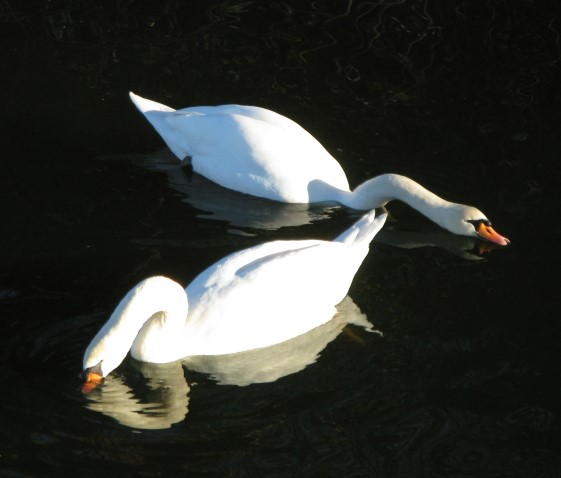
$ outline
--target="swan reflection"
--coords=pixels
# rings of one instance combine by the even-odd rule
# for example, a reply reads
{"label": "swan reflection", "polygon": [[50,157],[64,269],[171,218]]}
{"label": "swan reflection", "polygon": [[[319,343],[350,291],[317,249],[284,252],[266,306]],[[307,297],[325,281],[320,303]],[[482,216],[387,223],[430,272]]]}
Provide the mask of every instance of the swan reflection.
{"label": "swan reflection", "polygon": [[370,332],[379,333],[348,295],[337,307],[337,313],[330,321],[304,334],[282,343],[269,347],[233,354],[213,356],[196,356],[168,364],[152,364],[131,360],[132,365],[145,377],[149,392],[140,397],[125,381],[124,377],[112,375],[107,376],[103,385],[86,396],[88,409],[99,412],[116,420],[124,426],[141,429],[165,429],[184,420],[188,412],[189,396],[189,386],[184,376],[183,366],[190,370],[207,375],[221,385],[247,386],[253,384],[273,382],[281,378],[301,371],[309,365],[315,363],[321,353],[342,331],[349,324],[361,327]]}
{"label": "swan reflection", "polygon": [[168,149],[156,151],[147,155],[124,156],[120,158],[118,156],[106,157],[102,159],[126,159],[138,166],[145,169],[164,173],[171,188],[180,193],[182,200],[200,211],[198,217],[220,221],[224,221],[235,227],[251,229],[276,230],[284,227],[299,226],[312,223],[330,217],[333,210],[340,208],[338,204],[317,204],[283,203],[244,194],[222,187],[198,174],[189,172]]}
{"label": "swan reflection", "polygon": [[385,244],[404,249],[410,249],[430,247],[437,247],[445,250],[465,260],[483,260],[491,251],[500,247],[493,244],[468,237],[452,235],[443,231],[434,230],[428,231],[408,231],[392,229],[391,225],[382,229],[378,234],[373,242]]}
{"label": "swan reflection", "polygon": [[[100,158],[106,160],[125,160],[145,169],[164,173],[171,188],[180,193],[182,200],[200,211],[198,218],[227,222],[230,226],[244,230],[276,230],[286,227],[297,227],[331,218],[334,212],[344,206],[334,203],[291,204],[278,202],[244,194],[222,187],[198,174],[189,174],[169,149],[165,148],[146,155],[107,156]],[[395,247],[409,249],[427,247],[439,247],[465,260],[481,260],[498,246],[471,237],[454,235],[428,224],[424,230],[408,231],[392,228],[389,222],[380,232],[374,241]],[[349,212],[359,218],[361,212]]]}
{"label": "swan reflection", "polygon": [[146,379],[146,384],[150,391],[147,397],[141,398],[136,396],[132,388],[126,384],[123,377],[112,375],[106,377],[103,386],[98,387],[85,396],[88,401],[86,408],[99,412],[116,420],[121,424],[131,428],[148,429],[164,429],[183,420],[188,412],[189,394],[189,386],[184,377],[181,363],[177,362],[166,364],[153,364],[134,361],[134,366]]}

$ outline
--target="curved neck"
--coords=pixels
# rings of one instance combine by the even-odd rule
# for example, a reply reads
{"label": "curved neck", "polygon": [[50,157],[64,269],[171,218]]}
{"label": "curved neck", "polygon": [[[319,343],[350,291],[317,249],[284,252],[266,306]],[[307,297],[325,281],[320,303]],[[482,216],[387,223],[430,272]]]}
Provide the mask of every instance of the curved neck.
{"label": "curved neck", "polygon": [[385,206],[389,202],[393,200],[399,200],[407,204],[441,226],[446,228],[443,217],[445,210],[458,206],[456,204],[446,201],[428,190],[416,182],[404,176],[393,174],[384,174],[368,180],[360,185],[352,192],[341,191],[340,202],[349,207],[361,210],[366,210]]}
{"label": "curved neck", "polygon": [[[159,276],[146,279],[129,291],[119,304],[107,322],[92,340],[86,351],[84,358],[84,369],[88,368],[101,363],[103,374],[107,375],[122,362],[133,345],[135,349],[132,354],[136,358],[146,361],[153,361],[151,355],[167,347],[161,347],[162,341],[166,338],[172,339],[178,337],[178,333],[184,326],[188,308],[187,295],[180,285],[168,278]],[[161,346],[156,348],[156,342]],[[161,362],[166,360],[155,360]]]}

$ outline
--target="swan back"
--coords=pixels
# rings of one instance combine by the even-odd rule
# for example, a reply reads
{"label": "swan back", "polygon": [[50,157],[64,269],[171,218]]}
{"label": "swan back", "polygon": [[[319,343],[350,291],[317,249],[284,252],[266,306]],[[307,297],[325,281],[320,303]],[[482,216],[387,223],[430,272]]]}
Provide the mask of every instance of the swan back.
{"label": "swan back", "polygon": [[309,188],[312,181],[318,181],[343,190],[349,190],[347,178],[341,166],[313,136],[292,120],[272,111],[259,107],[235,105],[207,106],[185,108],[177,111],[130,93],[131,99],[164,140],[173,153],[182,160],[190,156],[194,171],[223,186],[240,192],[279,201],[293,203],[307,203],[311,201]]}
{"label": "swan back", "polygon": [[189,355],[213,355],[234,353],[269,346],[296,337],[330,320],[335,312],[335,307],[347,294],[355,274],[368,252],[369,243],[385,221],[385,214],[375,219],[374,210],[334,241],[307,240],[303,241],[277,241],[265,244],[228,256],[198,276],[187,288],[190,305],[185,334]]}

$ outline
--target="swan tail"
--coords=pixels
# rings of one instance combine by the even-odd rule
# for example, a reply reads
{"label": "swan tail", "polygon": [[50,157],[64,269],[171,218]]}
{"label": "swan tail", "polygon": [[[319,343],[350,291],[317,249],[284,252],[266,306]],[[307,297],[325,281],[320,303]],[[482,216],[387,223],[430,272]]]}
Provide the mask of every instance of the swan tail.
{"label": "swan tail", "polygon": [[372,210],[364,216],[352,226],[335,239],[336,242],[341,242],[349,246],[360,245],[369,245],[379,231],[383,226],[387,217],[387,213],[384,213],[376,217],[375,210]]}
{"label": "swan tail", "polygon": [[167,106],[141,97],[129,91],[129,95],[131,100],[141,113],[146,114],[147,112],[154,111],[166,112],[167,113],[174,112],[175,110]]}
{"label": "swan tail", "polygon": [[184,136],[169,122],[170,114],[176,111],[168,106],[143,98],[131,92],[129,94],[132,101],[138,109],[145,117],[165,142],[172,152],[181,160],[191,155],[191,150]]}

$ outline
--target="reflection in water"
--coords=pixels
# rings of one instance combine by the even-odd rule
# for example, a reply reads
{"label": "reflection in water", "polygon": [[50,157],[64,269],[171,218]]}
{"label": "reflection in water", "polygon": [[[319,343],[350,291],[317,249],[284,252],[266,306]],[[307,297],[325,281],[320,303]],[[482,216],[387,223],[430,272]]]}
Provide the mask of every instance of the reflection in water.
{"label": "reflection in water", "polygon": [[396,247],[407,249],[412,249],[424,247],[437,247],[446,250],[463,259],[468,260],[481,260],[494,249],[499,247],[468,237],[453,235],[444,231],[434,230],[422,232],[420,231],[404,231],[384,227],[376,237],[374,241]]}
{"label": "reflection in water", "polygon": [[[343,208],[338,204],[296,204],[282,203],[244,194],[222,187],[195,173],[187,172],[169,149],[165,148],[148,155],[101,156],[102,160],[125,160],[146,169],[165,173],[170,187],[179,192],[185,202],[200,210],[200,218],[228,222],[231,226],[251,230],[275,230],[285,227],[297,227],[330,218],[335,210]],[[385,226],[373,241],[405,249],[425,247],[439,247],[467,260],[480,260],[491,251],[494,247],[476,239],[451,234],[428,223],[425,230],[407,231]]]}
{"label": "reflection in water", "polygon": [[104,384],[85,396],[89,401],[86,406],[87,408],[104,414],[113,418],[123,425],[130,427],[142,429],[164,429],[183,420],[187,414],[189,398],[188,397],[189,387],[183,375],[183,369],[180,363],[176,362],[168,364],[154,364],[135,362],[135,366],[147,380],[150,393],[147,399],[141,399],[136,397],[132,389],[126,384],[120,376],[110,375],[105,379]]}
{"label": "reflection in water", "polygon": [[188,357],[184,362],[189,369],[209,375],[220,384],[244,386],[256,383],[265,383],[275,381],[285,376],[301,371],[307,366],[315,362],[322,350],[332,341],[336,338],[346,325],[351,324],[362,327],[367,331],[374,332],[372,325],[348,295],[337,307],[337,313],[330,321],[306,333],[295,338],[273,346],[230,355]]}
{"label": "reflection in water", "polygon": [[202,218],[228,222],[232,226],[251,229],[276,230],[284,227],[299,226],[312,223],[330,217],[330,213],[340,205],[312,204],[290,204],[273,201],[244,194],[223,187],[197,174],[189,174],[180,164],[176,157],[166,148],[145,156],[141,155],[133,156],[129,155],[104,157],[102,159],[119,159],[131,161],[135,164],[146,169],[165,173],[169,184],[172,188],[180,193],[184,201],[201,211],[200,217]]}
{"label": "reflection in water", "polygon": [[[5,80],[3,146],[13,146],[13,166],[7,153],[2,171],[4,189],[18,167],[26,174],[5,205],[11,244],[29,236],[32,248],[6,248],[2,308],[1,361],[3,392],[1,401],[0,474],[13,477],[103,474],[107,476],[319,476],[560,477],[561,461],[559,450],[559,329],[554,296],[541,278],[558,264],[554,234],[542,234],[539,247],[529,240],[553,223],[551,206],[558,202],[560,17],[558,2],[302,1],[112,2],[17,2],[6,0],[0,14],[10,47],[2,49]],[[363,350],[365,361],[352,369],[324,352],[317,376],[308,369],[276,384],[272,394],[265,385],[245,388],[208,387],[206,416],[162,433],[134,433],[83,407],[79,391],[61,392],[61,380],[75,381],[84,339],[103,316],[76,316],[101,305],[89,302],[97,285],[138,259],[126,250],[115,266],[100,252],[100,230],[107,231],[107,257],[128,235],[105,214],[121,198],[114,194],[102,201],[104,181],[117,192],[126,187],[107,174],[96,184],[84,184],[84,166],[75,153],[122,151],[135,115],[121,98],[129,89],[157,92],[170,103],[205,104],[237,101],[268,106],[315,128],[313,133],[332,150],[344,145],[340,161],[353,180],[388,170],[435,181],[453,178],[460,198],[475,190],[528,240],[476,274],[470,264],[445,263],[453,273],[442,280],[442,269],[418,268],[417,282],[395,273],[392,281],[372,281],[392,318],[392,329],[384,327],[384,347]],[[264,392],[259,403],[246,393],[244,414],[215,406],[256,388]],[[166,237],[183,237],[183,228],[149,239],[161,241],[156,248],[174,258],[180,249],[166,244]],[[156,143],[147,137],[136,138],[139,152]],[[415,305],[403,312],[397,305],[405,294]],[[86,193],[68,196],[69,180]],[[132,221],[143,222],[138,210],[129,207]],[[72,220],[62,234],[59,218]],[[159,392],[139,393],[138,403]],[[192,390],[189,419],[196,417]],[[41,215],[56,227],[42,227]],[[385,241],[386,226],[376,240]],[[339,339],[327,349],[336,352]]]}
{"label": "reflection in water", "polygon": [[[273,346],[240,353],[215,356],[201,356],[189,357],[182,362],[190,370],[208,375],[219,384],[226,385],[246,386],[252,384],[273,382],[285,376],[299,372],[316,361],[323,350],[349,324],[359,326],[370,332],[375,332],[372,325],[348,295],[337,307],[337,313],[330,321],[298,337]],[[164,429],[183,420],[188,413],[189,387],[185,378],[182,363],[178,361],[168,364],[151,364],[132,360],[133,364],[147,380],[150,392],[146,397],[138,398],[121,376],[113,374],[106,377],[104,384],[85,396],[88,400],[87,408],[104,414],[113,418],[125,426],[142,429]]]}

